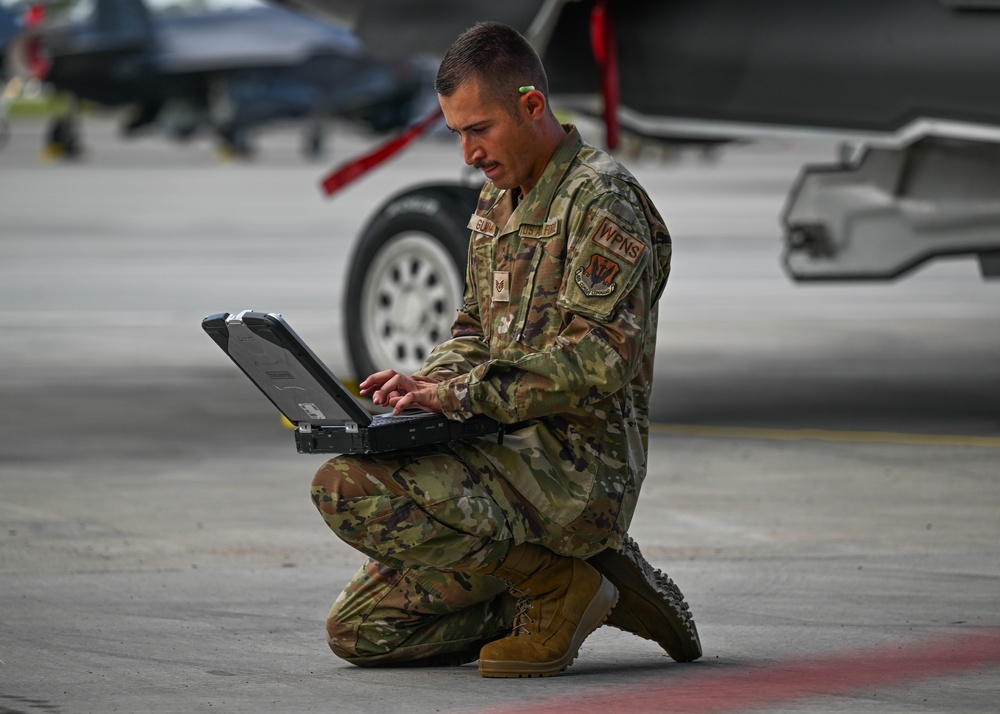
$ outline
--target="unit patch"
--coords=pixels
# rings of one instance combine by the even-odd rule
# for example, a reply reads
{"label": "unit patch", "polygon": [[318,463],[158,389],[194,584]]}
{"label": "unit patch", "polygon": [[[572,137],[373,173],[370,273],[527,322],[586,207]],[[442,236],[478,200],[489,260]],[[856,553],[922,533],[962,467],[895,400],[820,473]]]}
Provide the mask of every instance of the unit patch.
{"label": "unit patch", "polygon": [[632,265],[636,265],[646,248],[646,244],[641,240],[630,234],[609,218],[605,217],[594,236],[594,241],[622,258]]}
{"label": "unit patch", "polygon": [[620,265],[604,256],[595,253],[591,255],[588,265],[577,269],[574,277],[577,284],[587,297],[602,297],[610,294],[617,288],[614,279],[620,269]]}

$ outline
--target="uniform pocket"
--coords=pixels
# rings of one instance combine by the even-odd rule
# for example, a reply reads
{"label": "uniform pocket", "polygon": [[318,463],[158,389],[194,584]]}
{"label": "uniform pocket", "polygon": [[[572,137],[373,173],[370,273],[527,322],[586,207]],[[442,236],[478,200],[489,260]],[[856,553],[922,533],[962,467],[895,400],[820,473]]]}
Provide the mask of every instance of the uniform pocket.
{"label": "uniform pocket", "polygon": [[561,329],[561,311],[556,304],[562,282],[564,257],[562,251],[563,241],[535,239],[523,241],[522,253],[526,253],[530,242],[531,256],[524,269],[528,272],[523,279],[523,297],[512,326],[514,339],[521,344],[548,347]]}
{"label": "uniform pocket", "polygon": [[506,327],[513,341],[523,342],[524,325],[534,299],[534,293],[537,280],[537,271],[542,252],[539,248],[537,239],[522,239],[511,265],[512,271],[511,283],[513,291],[517,292],[516,298],[512,292],[512,309],[509,313],[514,316]]}

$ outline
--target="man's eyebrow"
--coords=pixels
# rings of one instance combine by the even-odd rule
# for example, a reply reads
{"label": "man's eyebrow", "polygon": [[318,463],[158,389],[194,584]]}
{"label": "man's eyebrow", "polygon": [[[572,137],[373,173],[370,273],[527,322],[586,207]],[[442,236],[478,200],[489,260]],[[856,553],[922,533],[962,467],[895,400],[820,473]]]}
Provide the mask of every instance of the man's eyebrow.
{"label": "man's eyebrow", "polygon": [[453,132],[461,132],[471,130],[481,125],[486,124],[490,121],[487,119],[482,119],[475,121],[471,122],[461,127],[453,127],[446,123],[447,128]]}

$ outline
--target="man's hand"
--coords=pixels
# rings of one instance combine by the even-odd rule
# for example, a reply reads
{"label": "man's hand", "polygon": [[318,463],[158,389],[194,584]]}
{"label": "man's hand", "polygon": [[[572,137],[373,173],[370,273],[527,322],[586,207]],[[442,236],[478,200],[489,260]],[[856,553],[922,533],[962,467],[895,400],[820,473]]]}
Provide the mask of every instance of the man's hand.
{"label": "man's hand", "polygon": [[375,405],[392,407],[396,415],[409,408],[418,408],[434,412],[441,412],[441,406],[437,394],[437,382],[425,377],[403,375],[391,369],[372,374],[360,384],[361,395],[370,396]]}

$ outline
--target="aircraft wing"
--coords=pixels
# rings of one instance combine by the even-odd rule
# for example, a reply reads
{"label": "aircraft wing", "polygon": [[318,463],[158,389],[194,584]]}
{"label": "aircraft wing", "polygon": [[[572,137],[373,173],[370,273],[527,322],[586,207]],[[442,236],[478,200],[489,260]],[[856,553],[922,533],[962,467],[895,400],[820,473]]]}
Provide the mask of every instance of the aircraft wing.
{"label": "aircraft wing", "polygon": [[181,72],[216,71],[246,67],[269,67],[294,65],[319,54],[335,54],[348,57],[360,57],[365,53],[364,45],[349,29],[329,22],[319,23],[301,15],[278,8],[260,7],[236,13],[218,12],[162,18],[155,27],[158,66],[162,72]]}
{"label": "aircraft wing", "polygon": [[545,5],[561,6],[574,0],[519,0],[515,2],[485,2],[481,0],[434,0],[415,2],[404,0],[271,0],[276,4],[319,15],[347,24],[366,44],[373,53],[385,57],[424,55],[440,57],[459,34],[479,20],[488,19],[506,23],[526,33]]}

